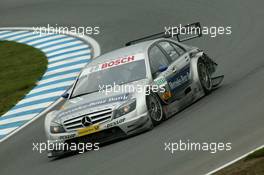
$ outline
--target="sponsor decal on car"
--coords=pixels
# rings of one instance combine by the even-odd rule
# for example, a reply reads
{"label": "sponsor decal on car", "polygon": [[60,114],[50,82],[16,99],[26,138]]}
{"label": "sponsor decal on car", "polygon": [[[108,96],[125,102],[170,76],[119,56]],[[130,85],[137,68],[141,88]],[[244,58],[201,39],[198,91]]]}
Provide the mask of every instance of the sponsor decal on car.
{"label": "sponsor decal on car", "polygon": [[170,91],[168,91],[164,92],[161,96],[161,97],[163,100],[167,100],[172,97],[172,95]]}
{"label": "sponsor decal on car", "polygon": [[178,88],[179,88],[185,84],[189,82],[190,78],[189,80],[190,70],[190,66],[188,65],[186,66],[178,73],[177,74],[177,75],[173,77],[168,80],[168,83],[171,89],[174,90]]}
{"label": "sponsor decal on car", "polygon": [[100,126],[97,124],[93,124],[95,125],[92,125],[88,127],[77,130],[78,132],[78,136],[80,137],[86,135],[87,135],[100,131]]}
{"label": "sponsor decal on car", "polygon": [[107,98],[102,99],[94,101],[77,106],[73,108],[67,109],[63,111],[58,114],[58,117],[62,117],[68,115],[69,115],[76,112],[87,109],[88,108],[101,105],[105,104],[119,101],[123,101],[128,100],[129,96],[129,93],[125,93],[127,94],[118,95]]}
{"label": "sponsor decal on car", "polygon": [[123,119],[120,119],[116,121],[109,123],[106,125],[106,128],[110,128],[118,125],[124,122],[125,120],[125,118],[121,118]]}
{"label": "sponsor decal on car", "polygon": [[136,61],[143,60],[144,58],[144,54],[142,53],[138,53],[140,54],[131,55],[119,58],[106,62],[90,67],[87,68],[83,70],[80,76],[80,78],[82,78],[93,72],[95,72],[106,69],[111,68],[117,66],[118,66],[129,63]]}
{"label": "sponsor decal on car", "polygon": [[60,141],[61,140],[65,140],[73,138],[77,135],[74,134],[70,134],[70,135],[59,136]]}
{"label": "sponsor decal on car", "polygon": [[122,64],[128,63],[133,61],[135,60],[135,56],[133,54],[132,56],[128,56],[128,57],[121,58],[114,60],[113,60],[109,62],[104,63],[99,66],[103,69],[104,69],[108,68]]}
{"label": "sponsor decal on car", "polygon": [[161,86],[168,84],[167,83],[166,79],[162,76],[160,77],[159,77],[156,79],[154,81],[156,85]]}

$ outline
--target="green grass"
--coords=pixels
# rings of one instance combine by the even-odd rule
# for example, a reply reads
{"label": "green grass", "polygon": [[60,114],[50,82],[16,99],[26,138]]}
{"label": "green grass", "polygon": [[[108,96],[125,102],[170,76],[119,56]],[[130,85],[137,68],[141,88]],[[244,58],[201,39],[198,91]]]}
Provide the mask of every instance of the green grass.
{"label": "green grass", "polygon": [[263,148],[256,151],[249,155],[245,158],[223,169],[218,172],[217,172],[213,175],[264,175],[264,148]]}
{"label": "green grass", "polygon": [[261,149],[260,149],[254,152],[246,157],[245,160],[248,160],[257,158],[264,157],[264,148],[263,148]]}
{"label": "green grass", "polygon": [[35,86],[37,81],[42,76],[46,69],[47,65],[47,59],[45,55],[40,51],[30,46],[14,42],[8,41],[0,41],[0,116],[7,112],[11,108],[20,100]]}

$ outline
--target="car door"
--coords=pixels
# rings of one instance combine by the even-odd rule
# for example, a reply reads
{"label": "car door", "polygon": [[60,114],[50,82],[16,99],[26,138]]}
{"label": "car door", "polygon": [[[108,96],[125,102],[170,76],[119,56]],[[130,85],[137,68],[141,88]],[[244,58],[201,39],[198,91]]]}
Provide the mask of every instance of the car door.
{"label": "car door", "polygon": [[157,85],[160,87],[164,88],[165,91],[160,92],[157,92],[161,98],[164,102],[169,103],[171,100],[171,91],[169,87],[168,86],[167,80],[171,75],[171,70],[168,70],[169,65],[170,67],[171,62],[166,55],[157,44],[153,44],[149,49],[148,53],[150,68],[153,80],[152,85]]}
{"label": "car door", "polygon": [[173,99],[180,99],[185,95],[185,91],[186,89],[190,84],[190,57],[188,53],[187,53],[185,49],[175,43],[168,41],[161,41],[157,44],[163,52],[168,58],[171,62],[169,67],[168,68],[169,75],[166,76],[166,80],[170,89],[171,90]]}
{"label": "car door", "polygon": [[172,95],[172,91],[170,87],[169,88],[168,80],[170,80],[174,75],[175,77],[176,72],[173,72],[172,68],[171,67],[172,60],[169,57],[162,49],[158,44],[155,44],[151,46],[148,53],[151,72],[153,80],[153,84],[163,88],[163,92],[162,90],[158,92],[157,92],[161,98],[165,103],[172,103],[170,102],[174,101],[174,97]]}

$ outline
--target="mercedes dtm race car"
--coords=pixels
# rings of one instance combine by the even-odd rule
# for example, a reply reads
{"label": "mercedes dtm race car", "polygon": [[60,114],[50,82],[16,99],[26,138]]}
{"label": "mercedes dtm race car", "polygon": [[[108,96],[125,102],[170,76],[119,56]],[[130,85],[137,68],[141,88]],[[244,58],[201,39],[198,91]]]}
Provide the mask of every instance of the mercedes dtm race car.
{"label": "mercedes dtm race car", "polygon": [[[65,104],[59,109],[51,112],[46,116],[45,123],[45,131],[49,142],[56,143],[67,143],[92,142],[103,143],[151,129],[166,119],[207,94],[220,85],[225,76],[213,76],[216,70],[217,64],[201,50],[195,47],[185,45],[180,42],[186,40],[202,36],[200,34],[180,40],[177,35],[177,41],[163,33],[154,35],[130,42],[125,47],[102,55],[96,58],[92,61],[82,70],[72,88],[63,96],[66,100]],[[47,154],[50,157],[58,156],[64,154],[68,150],[54,149]],[[199,23],[190,24],[190,26],[200,27]]]}

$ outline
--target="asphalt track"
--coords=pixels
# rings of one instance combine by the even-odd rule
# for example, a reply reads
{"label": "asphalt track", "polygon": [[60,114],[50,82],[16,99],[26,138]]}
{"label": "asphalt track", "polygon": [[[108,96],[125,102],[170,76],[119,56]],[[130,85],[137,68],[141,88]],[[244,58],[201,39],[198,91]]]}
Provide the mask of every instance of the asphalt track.
{"label": "asphalt track", "polygon": [[[121,0],[110,1],[94,0],[87,1],[83,0],[76,1],[62,0],[1,0],[0,5],[0,26],[4,27],[19,26],[35,26],[51,24],[88,26],[99,25],[101,29],[101,34],[93,37],[101,44],[102,52],[105,52],[120,47],[127,41],[142,36],[162,30],[164,26],[200,21],[203,25],[212,26],[228,25],[232,26],[232,35],[213,38],[207,36],[190,43],[205,49],[220,65],[220,70],[224,72],[226,76],[223,86],[212,94],[204,98],[151,131],[101,148],[99,152],[88,152],[84,154],[72,156],[50,162],[46,155],[32,151],[32,142],[38,142],[45,141],[43,122],[44,118],[39,119],[0,145],[0,175],[33,174],[89,174],[93,175],[110,174],[140,174],[148,175],[203,174],[232,160],[264,143],[264,108],[264,68],[263,43],[264,13],[263,9],[264,1],[260,0],[251,1],[243,0],[213,0],[207,1],[197,0],[192,2],[183,0],[176,1],[138,0],[129,1]],[[178,152],[174,155],[164,151],[164,142],[176,142],[188,139],[195,142],[232,142],[232,150],[228,152],[221,152],[214,154],[206,152]]]}

